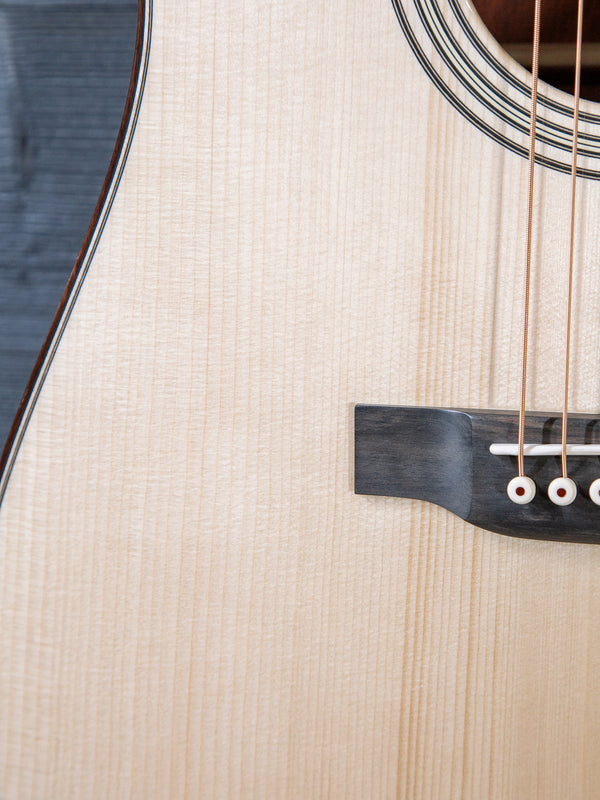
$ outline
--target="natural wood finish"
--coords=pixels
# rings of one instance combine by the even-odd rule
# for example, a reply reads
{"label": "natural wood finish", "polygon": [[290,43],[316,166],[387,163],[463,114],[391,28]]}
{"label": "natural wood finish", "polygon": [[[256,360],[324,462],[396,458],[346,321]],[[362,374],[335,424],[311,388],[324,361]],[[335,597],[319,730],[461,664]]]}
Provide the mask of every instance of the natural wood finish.
{"label": "natural wood finish", "polygon": [[[441,97],[413,57],[388,1],[156,2],[148,79],[139,124],[112,211],[20,446],[0,513],[0,794],[3,800],[38,798],[462,798],[594,798],[600,781],[600,615],[600,547],[512,539],[480,531],[426,503],[352,494],[352,406],[355,402],[495,408],[517,404],[526,163],[479,133]],[[539,169],[533,286],[531,407],[556,409],[561,397],[562,268],[568,245],[568,176]],[[597,254],[600,250],[600,183],[584,182],[581,187],[572,408],[593,413],[600,411]]]}

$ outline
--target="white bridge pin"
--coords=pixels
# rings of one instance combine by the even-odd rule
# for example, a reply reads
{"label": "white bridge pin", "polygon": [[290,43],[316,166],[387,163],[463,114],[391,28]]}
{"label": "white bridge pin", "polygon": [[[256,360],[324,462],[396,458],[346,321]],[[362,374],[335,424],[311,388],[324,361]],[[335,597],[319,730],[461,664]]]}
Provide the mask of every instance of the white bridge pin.
{"label": "white bridge pin", "polygon": [[594,480],[591,484],[589,488],[589,497],[596,505],[600,505],[600,478]]}
{"label": "white bridge pin", "polygon": [[533,480],[526,476],[516,476],[510,480],[507,486],[507,492],[508,496],[512,502],[523,505],[529,503],[534,499],[536,492],[536,486]]}
{"label": "white bridge pin", "polygon": [[572,503],[575,499],[577,495],[577,487],[574,481],[567,477],[557,477],[548,485],[548,498],[555,504],[561,506],[566,506]]}

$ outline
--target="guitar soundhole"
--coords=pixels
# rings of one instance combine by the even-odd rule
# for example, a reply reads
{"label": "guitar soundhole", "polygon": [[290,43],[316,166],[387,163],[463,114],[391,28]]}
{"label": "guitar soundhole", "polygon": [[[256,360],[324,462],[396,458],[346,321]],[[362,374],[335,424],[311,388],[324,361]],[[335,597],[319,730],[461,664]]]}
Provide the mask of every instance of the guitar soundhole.
{"label": "guitar soundhole", "polygon": [[[540,45],[540,79],[570,94],[574,85],[574,63],[576,32],[577,0],[545,0],[542,5]],[[497,41],[505,48],[507,52],[529,70],[531,63],[530,44],[533,32],[534,2],[517,2],[507,3],[503,0],[472,0],[483,22]],[[587,2],[584,7],[583,46],[583,63],[581,79],[581,96],[594,101],[600,100],[600,4]]]}
{"label": "guitar soundhole", "polygon": [[[508,54],[515,42],[505,41],[504,46],[496,40],[530,38],[531,23],[524,17],[501,29],[502,15],[511,17],[504,0],[475,0],[477,9],[466,0],[391,0],[406,40],[428,77],[452,106],[483,133],[509,150],[524,158],[528,156],[531,77],[528,69]],[[544,77],[551,83],[541,83],[538,97],[536,160],[542,166],[566,173],[570,171],[572,138],[573,98],[570,93],[558,90],[554,85],[567,87],[569,81],[568,68],[561,81],[546,72]],[[578,175],[589,179],[600,180],[600,106],[587,99],[581,104],[578,146]],[[600,38],[600,7],[591,8],[587,35],[588,47]],[[588,79],[589,71],[586,75],[587,97],[593,97],[594,82]],[[544,0],[542,13],[551,13],[547,10],[561,0]],[[544,35],[550,41],[558,35],[551,25]],[[530,45],[525,41],[523,48],[522,62],[526,63]],[[520,10],[520,3],[514,2],[510,6]],[[571,36],[569,29],[565,28],[565,37]]]}

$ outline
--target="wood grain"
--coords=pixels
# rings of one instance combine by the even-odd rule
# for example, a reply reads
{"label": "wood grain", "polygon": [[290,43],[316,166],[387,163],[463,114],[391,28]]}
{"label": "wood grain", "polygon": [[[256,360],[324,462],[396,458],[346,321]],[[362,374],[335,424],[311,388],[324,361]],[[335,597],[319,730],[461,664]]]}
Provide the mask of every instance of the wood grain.
{"label": "wood grain", "polygon": [[[0,793],[7,800],[48,797],[526,798],[594,798],[600,781],[598,670],[600,666],[600,547],[513,540],[481,531],[426,503],[352,494],[352,407],[354,403],[512,407],[517,397],[526,162],[480,134],[442,98],[416,62],[386,0],[250,3],[198,1],[156,4],[147,81],[135,138],[106,224],[19,445],[0,513]],[[540,170],[534,267],[531,406],[554,408],[561,397],[561,256],[568,251],[566,175]],[[597,257],[599,184],[588,180],[581,186],[572,409],[597,413],[600,407]]]}

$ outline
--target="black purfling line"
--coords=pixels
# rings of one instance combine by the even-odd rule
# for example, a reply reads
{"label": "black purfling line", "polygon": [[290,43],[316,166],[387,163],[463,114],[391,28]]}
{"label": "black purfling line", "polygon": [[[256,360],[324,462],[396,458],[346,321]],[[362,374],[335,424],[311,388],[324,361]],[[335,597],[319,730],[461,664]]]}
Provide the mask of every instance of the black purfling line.
{"label": "black purfling line", "polygon": [[[13,467],[33,411],[87,273],[111,208],[120,182],[138,120],[147,75],[152,27],[152,0],[138,0],[138,27],[136,45],[128,94],[125,104],[121,126],[99,200],[75,265],[47,336],[33,370],[3,451],[0,456],[0,506],[3,499]],[[144,24],[147,20],[146,46],[144,51]],[[114,186],[114,192],[109,195],[110,186]],[[128,129],[132,135],[126,139]]]}
{"label": "black purfling line", "polygon": [[[484,134],[510,151],[522,157],[527,158],[527,149],[498,133],[472,113],[461,101],[448,91],[446,85],[427,59],[417,41],[398,0],[391,0],[401,28],[419,63],[435,86],[456,110]],[[536,163],[563,173],[569,173],[570,166],[536,153]],[[579,166],[577,173],[579,176],[594,180],[600,179],[600,173]]]}
{"label": "black purfling line", "polygon": [[[423,13],[419,2],[414,2],[417,13],[434,47],[448,68],[461,84],[481,103],[500,119],[523,133],[529,133],[527,109],[505,95],[492,83],[486,77],[468,57],[466,53],[459,45],[442,16],[438,12],[436,16],[441,32],[444,33],[454,47],[454,51],[462,56],[463,64],[468,65],[475,78],[486,88],[487,93],[478,92],[466,78],[458,71],[435,35],[437,30],[432,29]],[[547,129],[562,134],[568,139],[571,130],[540,117],[536,129]],[[563,143],[547,138],[548,134],[537,132],[537,138],[552,147],[567,152],[571,151],[570,140]],[[498,98],[515,111],[515,117],[506,115],[486,99],[491,96]],[[589,150],[579,148],[580,153],[591,158],[599,158],[600,154],[597,149]],[[584,137],[591,141],[596,141],[595,137]],[[438,6],[434,4],[435,9],[439,11]],[[523,124],[519,121],[522,116]]]}
{"label": "black purfling line", "polygon": [[[508,82],[516,89],[524,95],[529,96],[530,88],[516,77],[508,70],[485,48],[466,18],[457,0],[448,0],[450,5],[461,28],[482,57]],[[542,95],[539,100],[540,104],[559,114],[572,118],[573,112],[571,108]],[[585,112],[581,112],[580,118],[593,124],[600,125],[600,116]],[[590,134],[585,136],[591,140],[598,141],[598,138]]]}

